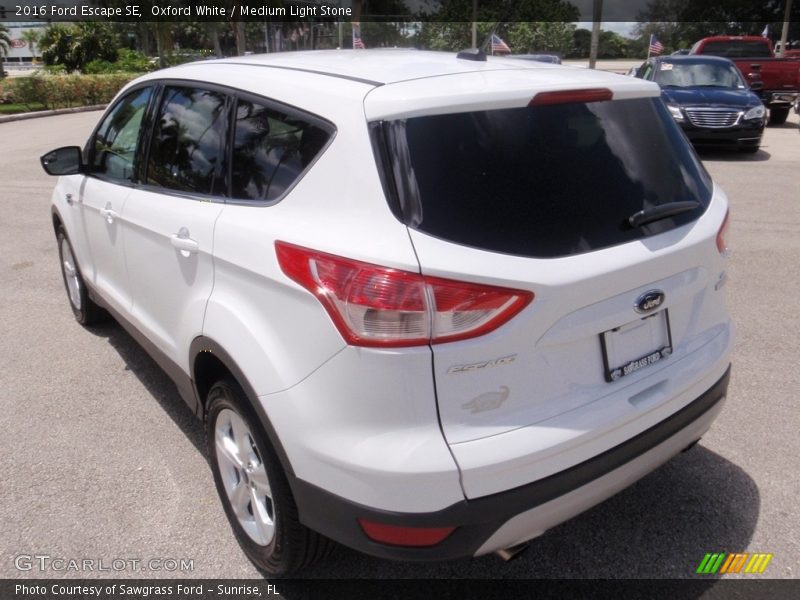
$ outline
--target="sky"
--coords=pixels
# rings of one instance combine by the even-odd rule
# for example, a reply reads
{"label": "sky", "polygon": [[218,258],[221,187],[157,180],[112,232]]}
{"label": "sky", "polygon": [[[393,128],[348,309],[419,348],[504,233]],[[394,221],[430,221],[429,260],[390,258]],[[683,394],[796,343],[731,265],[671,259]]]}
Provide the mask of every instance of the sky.
{"label": "sky", "polygon": [[[605,22],[605,21],[601,23],[601,29],[605,31],[612,31],[628,38],[633,37],[633,29],[637,22],[627,22],[621,21]],[[577,27],[591,30],[592,26],[592,22],[588,21],[577,22]]]}

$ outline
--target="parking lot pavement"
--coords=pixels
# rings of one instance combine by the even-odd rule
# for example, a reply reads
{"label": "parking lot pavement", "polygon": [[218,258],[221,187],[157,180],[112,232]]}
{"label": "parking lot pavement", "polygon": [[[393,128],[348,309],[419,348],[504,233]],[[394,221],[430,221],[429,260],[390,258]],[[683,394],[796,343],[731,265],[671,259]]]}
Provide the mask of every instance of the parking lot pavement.
{"label": "parking lot pavement", "polygon": [[[50,148],[83,143],[100,114],[86,113],[0,124],[3,152],[0,164],[0,264],[3,281],[0,293],[2,387],[0,410],[0,577],[123,576],[259,577],[236,544],[216,495],[206,459],[202,430],[166,377],[121,328],[112,324],[85,330],[73,321],[61,281],[48,204],[54,181],[42,173],[37,157]],[[730,197],[732,213],[729,303],[738,329],[727,408],[702,442],[622,493],[534,541],[520,558],[507,564],[492,556],[437,564],[394,563],[365,557],[342,548],[329,560],[305,573],[308,577],[371,578],[688,577],[707,551],[773,552],[767,575],[788,578],[800,576],[800,523],[797,499],[800,495],[800,438],[798,431],[800,317],[795,304],[800,294],[800,133],[796,114],[784,126],[767,129],[762,150],[755,155],[703,154],[705,165]],[[15,557],[36,554],[69,559],[192,559],[192,569],[89,573],[16,569]]]}

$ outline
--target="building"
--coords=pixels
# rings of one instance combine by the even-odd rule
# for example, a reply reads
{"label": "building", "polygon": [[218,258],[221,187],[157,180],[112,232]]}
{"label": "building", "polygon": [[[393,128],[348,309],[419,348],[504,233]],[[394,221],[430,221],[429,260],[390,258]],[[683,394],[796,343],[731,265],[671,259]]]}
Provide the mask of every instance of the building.
{"label": "building", "polygon": [[23,37],[24,31],[31,30],[43,31],[46,26],[44,23],[36,22],[6,22],[5,24],[9,31],[9,35],[11,42],[8,55],[4,57],[4,62],[6,67],[22,66],[24,65],[29,66],[34,62],[34,58],[41,56],[38,46],[31,48],[30,45]]}

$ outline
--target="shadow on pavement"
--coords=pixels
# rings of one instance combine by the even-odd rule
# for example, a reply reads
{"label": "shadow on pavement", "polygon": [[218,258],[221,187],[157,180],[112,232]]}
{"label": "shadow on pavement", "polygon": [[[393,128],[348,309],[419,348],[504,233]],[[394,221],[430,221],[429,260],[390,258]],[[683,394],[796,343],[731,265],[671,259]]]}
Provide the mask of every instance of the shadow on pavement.
{"label": "shadow on pavement", "polygon": [[182,399],[174,383],[145,351],[117,322],[110,318],[108,322],[85,329],[98,337],[105,338],[112,347],[116,350],[126,363],[126,369],[132,372],[140,381],[165,412],[176,424],[200,453],[207,459],[204,426]]}
{"label": "shadow on pavement", "polygon": [[729,162],[760,162],[769,160],[772,155],[761,147],[756,153],[747,153],[732,149],[702,148],[696,148],[699,157],[703,160],[715,160]]}

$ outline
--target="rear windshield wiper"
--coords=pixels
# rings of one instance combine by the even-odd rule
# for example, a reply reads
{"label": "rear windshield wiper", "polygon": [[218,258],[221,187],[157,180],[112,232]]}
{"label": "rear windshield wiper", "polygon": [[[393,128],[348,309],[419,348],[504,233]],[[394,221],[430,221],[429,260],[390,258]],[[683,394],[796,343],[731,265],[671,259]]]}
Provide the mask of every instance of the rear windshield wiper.
{"label": "rear windshield wiper", "polygon": [[628,217],[628,223],[633,227],[639,227],[646,224],[693,210],[701,206],[700,202],[696,201],[678,201],[641,210]]}

